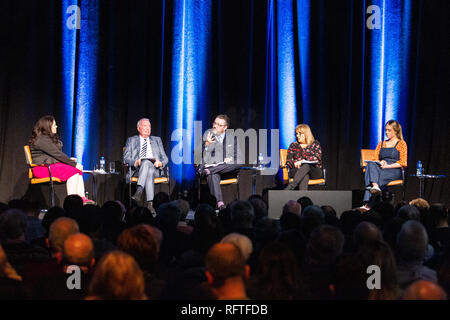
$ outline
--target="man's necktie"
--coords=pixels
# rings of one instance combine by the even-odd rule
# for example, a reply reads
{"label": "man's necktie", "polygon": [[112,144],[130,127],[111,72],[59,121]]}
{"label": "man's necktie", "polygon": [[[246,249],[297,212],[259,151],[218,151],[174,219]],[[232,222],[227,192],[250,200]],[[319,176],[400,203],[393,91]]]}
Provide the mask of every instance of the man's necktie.
{"label": "man's necktie", "polygon": [[144,139],[144,141],[142,145],[142,148],[140,154],[140,158],[146,158],[147,152],[147,139]]}

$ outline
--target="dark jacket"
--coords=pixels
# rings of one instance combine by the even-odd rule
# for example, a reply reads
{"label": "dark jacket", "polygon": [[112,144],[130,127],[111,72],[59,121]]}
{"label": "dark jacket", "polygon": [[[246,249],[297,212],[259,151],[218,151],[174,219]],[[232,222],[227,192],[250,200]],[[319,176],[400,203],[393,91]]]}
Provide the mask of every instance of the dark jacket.
{"label": "dark jacket", "polygon": [[60,140],[56,145],[49,136],[45,135],[40,135],[36,140],[34,144],[30,146],[31,155],[33,160],[33,164],[53,164],[61,162],[72,166],[76,168],[76,162],[70,159],[66,154],[62,152],[62,148],[63,144]]}

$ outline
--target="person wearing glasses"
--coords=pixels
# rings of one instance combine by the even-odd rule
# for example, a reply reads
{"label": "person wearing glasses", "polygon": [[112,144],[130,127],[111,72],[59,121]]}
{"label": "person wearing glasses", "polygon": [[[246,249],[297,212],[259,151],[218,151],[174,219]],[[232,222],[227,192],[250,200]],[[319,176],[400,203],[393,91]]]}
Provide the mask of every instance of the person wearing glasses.
{"label": "person wearing glasses", "polygon": [[235,137],[232,137],[225,134],[230,124],[229,116],[222,114],[216,117],[212,125],[212,129],[208,130],[206,138],[202,146],[203,154],[202,162],[198,167],[198,174],[202,177],[206,177],[208,186],[211,194],[216,198],[216,208],[221,210],[225,207],[220,186],[221,177],[225,175],[230,176],[235,175],[241,166],[237,163],[241,156],[241,151]]}
{"label": "person wearing glasses", "polygon": [[289,146],[286,165],[289,171],[289,178],[293,178],[293,181],[289,183],[285,190],[294,190],[298,185],[300,190],[308,190],[308,183],[310,178],[315,179],[322,178],[322,152],[320,144],[314,137],[309,126],[305,124],[296,125],[295,131],[296,135],[296,141]]}

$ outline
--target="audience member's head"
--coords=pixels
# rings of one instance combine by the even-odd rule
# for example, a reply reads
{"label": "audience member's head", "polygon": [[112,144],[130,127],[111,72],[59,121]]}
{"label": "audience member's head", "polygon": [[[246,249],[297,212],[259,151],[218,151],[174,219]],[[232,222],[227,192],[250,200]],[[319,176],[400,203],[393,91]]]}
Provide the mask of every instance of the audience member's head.
{"label": "audience member's head", "polygon": [[101,214],[101,210],[98,206],[91,204],[87,204],[82,207],[79,217],[78,222],[80,228],[80,232],[84,233],[88,235],[92,236],[94,235],[98,237],[101,227],[102,218]]}
{"label": "audience member's head", "polygon": [[430,207],[429,202],[422,198],[416,198],[418,199],[411,200],[409,203],[409,205],[414,206],[418,209],[420,210],[418,211],[425,209],[429,209]]}
{"label": "audience member's head", "polygon": [[428,236],[424,226],[420,223],[414,220],[411,220],[404,223],[398,235],[397,240],[397,253],[400,260],[407,261],[423,261],[427,252],[428,248]]}
{"label": "audience member's head", "polygon": [[332,226],[327,225],[323,225],[313,230],[307,244],[307,254],[308,262],[313,264],[322,265],[328,265],[332,264],[335,260],[342,252],[343,247],[344,243],[344,237],[341,231],[337,228]]}
{"label": "audience member's head", "polygon": [[144,207],[136,206],[132,206],[126,211],[125,218],[125,224],[127,228],[128,228],[141,224],[152,224],[154,223],[154,219],[152,214],[148,208]]}
{"label": "audience member's head", "polygon": [[78,221],[79,217],[80,214],[83,207],[83,202],[82,198],[78,195],[74,194],[70,195],[68,195],[64,200],[63,207],[65,211],[68,216],[69,217]]}
{"label": "audience member's head", "polygon": [[264,201],[262,196],[256,195],[251,195],[248,200],[253,207],[254,208],[255,218],[255,222],[265,218],[268,216],[268,212],[267,203]]}
{"label": "audience member's head", "polygon": [[9,209],[0,215],[0,238],[3,243],[14,241],[25,242],[24,234],[26,230],[27,224],[27,218],[25,214],[21,210],[17,209]]}
{"label": "audience member's head", "polygon": [[281,230],[285,231],[290,230],[297,230],[301,231],[302,224],[302,220],[300,216],[297,214],[287,211],[282,210],[284,211],[283,212],[279,219]]}
{"label": "audience member's head", "polygon": [[353,235],[353,239],[356,246],[361,247],[359,246],[364,246],[376,240],[378,241],[382,241],[383,240],[381,231],[377,228],[377,226],[369,222],[360,222],[362,223],[358,224],[354,231]]}
{"label": "audience member's head", "polygon": [[389,202],[382,201],[374,206],[373,210],[374,210],[379,213],[380,216],[382,221],[381,222],[383,226],[384,226],[386,222],[393,218],[395,214],[393,205]]}
{"label": "audience member's head", "polygon": [[404,300],[448,300],[445,292],[440,286],[429,281],[422,280],[418,280],[411,284],[405,291],[403,297]]}
{"label": "audience member's head", "polygon": [[237,233],[231,233],[222,238],[221,243],[231,243],[238,247],[240,249],[245,261],[248,261],[253,250],[253,246],[251,241],[247,236]]}
{"label": "audience member's head", "polygon": [[92,241],[90,237],[82,233],[77,233],[69,236],[64,243],[63,250],[63,263],[67,265],[77,265],[81,267],[85,267],[89,268],[93,267],[95,261],[94,256],[94,246]]}
{"label": "audience member's head", "polygon": [[179,199],[172,202],[179,208],[181,213],[180,217],[180,221],[185,221],[187,216],[190,209],[190,206],[188,201],[181,199]]}
{"label": "audience member's head", "polygon": [[379,267],[381,271],[381,279],[380,284],[381,288],[370,290],[369,299],[374,300],[393,300],[398,299],[400,295],[400,291],[397,276],[397,267],[394,255],[389,245],[383,241],[375,240],[368,242],[363,246],[360,246],[358,252],[364,262],[366,268],[371,265],[375,265]]}
{"label": "audience member's head", "polygon": [[159,192],[154,195],[153,204],[154,209],[157,211],[159,207],[163,204],[170,202],[170,198],[168,194],[164,192]]}
{"label": "audience member's head", "polygon": [[313,205],[313,204],[312,200],[308,197],[306,196],[302,196],[304,197],[300,197],[297,201],[301,206],[302,213],[308,206]]}
{"label": "audience member's head", "polygon": [[301,205],[297,201],[291,200],[290,200],[284,205],[283,209],[283,213],[288,212],[293,213],[299,216],[301,216],[302,209]]}
{"label": "audience member's head", "polygon": [[51,224],[49,232],[48,243],[52,256],[63,252],[64,243],[69,236],[79,233],[79,227],[78,223],[74,220],[66,217],[62,217],[57,219]]}
{"label": "audience member's head", "polygon": [[235,230],[244,229],[248,229],[253,227],[253,222],[255,217],[254,212],[253,206],[247,201],[235,201],[230,205],[231,213],[231,219],[233,226]]}
{"label": "audience member's head", "polygon": [[141,224],[124,230],[118,238],[117,243],[118,248],[134,257],[134,258],[141,268],[143,272],[153,273],[158,257],[158,241],[155,237],[149,225]]}
{"label": "audience member's head", "polygon": [[221,222],[217,216],[214,209],[208,204],[200,204],[197,208],[195,212],[194,223],[194,227],[192,235],[193,247],[201,252],[206,253],[212,245],[220,241],[223,234],[223,230]]}
{"label": "audience member's head", "polygon": [[10,208],[9,207],[6,203],[5,203],[0,202],[0,214],[1,214]]}
{"label": "audience member's head", "polygon": [[359,255],[347,253],[348,254],[343,254],[337,258],[333,275],[333,285],[331,288],[334,294],[334,299],[339,300],[367,300],[369,295],[369,291],[366,284],[367,277],[366,266]]}
{"label": "audience member's head", "polygon": [[115,243],[116,239],[123,229],[124,225],[123,220],[123,215],[121,206],[115,201],[106,201],[101,208],[102,225],[101,236],[105,238],[110,242]]}
{"label": "audience member's head", "polygon": [[448,226],[448,211],[444,205],[440,203],[436,203],[431,205],[429,211],[430,218],[433,223],[433,227],[439,227]]}
{"label": "audience member's head", "polygon": [[340,218],[343,233],[346,235],[352,235],[356,227],[362,220],[362,215],[359,211],[355,210],[349,210],[343,212]]}
{"label": "audience member's head", "polygon": [[143,274],[139,266],[131,255],[120,251],[113,251],[106,254],[100,261],[95,270],[89,286],[89,299],[120,300],[141,300],[146,299],[145,290],[145,283]]}
{"label": "audience member's head", "polygon": [[16,270],[12,267],[8,260],[7,256],[0,243],[0,278],[7,278],[12,279],[18,281],[22,281],[22,277],[21,276],[17,274]]}
{"label": "audience member's head", "polygon": [[44,228],[46,232],[46,236],[48,237],[50,227],[53,222],[59,218],[63,217],[67,217],[67,215],[64,209],[59,207],[51,207],[45,214],[43,218],[41,223]]}
{"label": "audience member's head", "polygon": [[312,231],[324,223],[325,216],[322,210],[319,206],[315,205],[311,205],[307,207],[302,211],[302,226],[303,234],[304,234],[306,238],[308,238]]}
{"label": "audience member's head", "polygon": [[239,248],[230,243],[218,243],[211,247],[207,254],[205,259],[206,273],[206,277],[208,282],[218,299],[246,299],[245,282],[249,278],[250,270]]}
{"label": "audience member's head", "polygon": [[330,216],[331,217],[337,217],[337,214],[334,208],[333,207],[328,205],[323,205],[325,206],[321,206],[322,211],[324,212],[325,216],[326,217]]}
{"label": "audience member's head", "polygon": [[304,260],[306,249],[306,241],[301,231],[294,229],[290,229],[292,230],[283,231],[279,233],[276,239],[277,242],[281,243],[290,248],[294,255],[296,256],[299,267],[302,265]]}
{"label": "audience member's head", "polygon": [[256,277],[259,281],[258,292],[255,293],[255,298],[291,300],[292,299],[301,299],[302,285],[298,261],[290,248],[283,243],[278,242],[274,242],[264,247],[260,255],[258,268],[256,273]]}

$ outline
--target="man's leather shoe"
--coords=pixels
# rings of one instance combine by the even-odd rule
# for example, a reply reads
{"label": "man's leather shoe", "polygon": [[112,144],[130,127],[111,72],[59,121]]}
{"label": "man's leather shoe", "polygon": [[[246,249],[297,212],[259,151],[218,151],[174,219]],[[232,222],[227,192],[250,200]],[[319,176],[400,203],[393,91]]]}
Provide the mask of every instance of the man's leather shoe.
{"label": "man's leather shoe", "polygon": [[132,196],[132,200],[137,201],[135,202],[139,202],[141,199],[142,194],[144,189],[140,186],[138,186],[136,191],[134,195]]}
{"label": "man's leather shoe", "polygon": [[153,202],[152,201],[148,201],[147,203],[147,207],[151,213],[154,218],[156,215],[156,211],[153,206]]}

